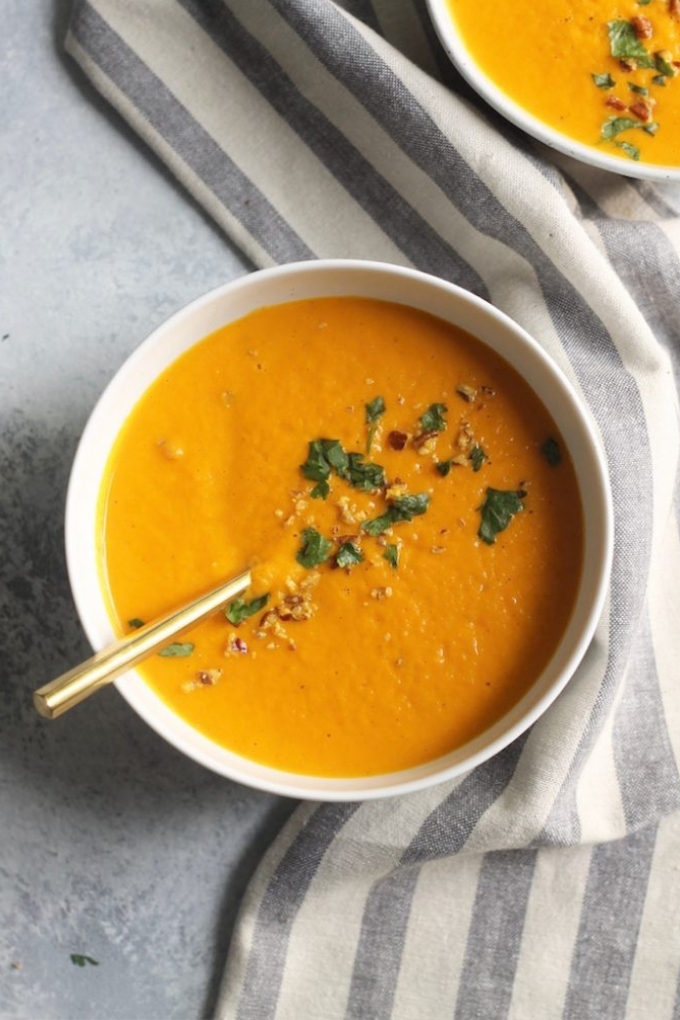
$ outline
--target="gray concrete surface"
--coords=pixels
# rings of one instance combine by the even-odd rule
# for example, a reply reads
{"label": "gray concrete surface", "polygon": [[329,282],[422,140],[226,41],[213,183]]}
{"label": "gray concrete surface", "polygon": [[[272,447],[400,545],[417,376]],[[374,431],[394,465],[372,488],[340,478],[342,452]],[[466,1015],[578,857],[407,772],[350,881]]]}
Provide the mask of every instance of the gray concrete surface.
{"label": "gray concrete surface", "polygon": [[[250,268],[91,89],[60,49],[69,8],[67,2],[0,0],[0,535],[0,1016],[5,1020],[145,1020],[209,1016],[241,891],[269,841],[289,812],[293,803],[231,784],[175,753],[139,720],[112,689],[52,724],[37,719],[30,704],[32,690],[90,652],[74,612],[66,576],[62,534],[64,500],[70,465],[80,433],[99,393],[121,362],[160,321],[192,298]],[[73,953],[90,955],[99,965],[74,966]]]}

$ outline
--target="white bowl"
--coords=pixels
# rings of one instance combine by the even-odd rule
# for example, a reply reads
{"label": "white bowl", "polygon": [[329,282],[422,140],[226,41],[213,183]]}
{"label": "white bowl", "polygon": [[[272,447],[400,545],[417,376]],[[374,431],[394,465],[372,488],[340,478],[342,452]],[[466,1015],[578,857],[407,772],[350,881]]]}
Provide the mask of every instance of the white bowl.
{"label": "white bowl", "polygon": [[449,283],[416,271],[385,264],[350,260],[304,262],[252,273],[214,291],[188,305],[162,325],[126,361],[102,395],[84,431],[72,469],[66,508],[66,550],[69,575],[77,610],[91,644],[98,651],[114,637],[100,584],[95,540],[99,491],[109,452],[129,412],[153,380],[184,351],[220,327],[260,307],[298,299],[338,295],[355,295],[402,303],[429,312],[477,336],[518,370],[548,407],[571,453],[581,490],[585,521],[585,563],[575,608],[567,630],[550,663],[521,701],[485,733],[444,757],[409,770],[364,778],[332,779],[282,772],[236,755],[205,738],[170,710],[134,670],[115,682],[120,692],[147,723],[180,751],[218,773],[247,785],[298,798],[334,800],[368,799],[416,790],[465,772],[500,751],[526,729],[545,711],[575,671],[593,634],[606,594],[612,547],[612,520],[605,462],[588,417],[568,382],[542,348],[510,319],[484,301]]}
{"label": "white bowl", "polygon": [[[533,115],[513,100],[492,81],[472,58],[459,34],[446,0],[427,0],[430,16],[440,41],[456,68],[476,92],[505,118],[536,139],[565,154],[595,167],[638,179],[680,181],[680,167],[655,165],[616,157],[579,142],[557,131]],[[512,51],[510,46],[508,59],[512,59]]]}

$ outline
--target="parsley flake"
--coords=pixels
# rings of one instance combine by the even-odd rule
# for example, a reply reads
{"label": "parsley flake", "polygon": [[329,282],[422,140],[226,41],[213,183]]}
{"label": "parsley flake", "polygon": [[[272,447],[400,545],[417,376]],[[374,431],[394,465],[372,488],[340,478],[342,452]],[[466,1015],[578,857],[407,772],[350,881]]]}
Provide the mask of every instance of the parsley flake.
{"label": "parsley flake", "polygon": [[379,418],[385,413],[386,409],[384,400],[382,396],[378,396],[365,405],[365,423],[369,426],[366,449],[366,453],[370,453],[371,448],[374,438]]}
{"label": "parsley flake", "polygon": [[562,458],[559,443],[552,437],[548,437],[542,445],[541,448],[541,453],[545,458],[550,466],[554,467],[560,464]]}
{"label": "parsley flake", "polygon": [[427,511],[430,501],[430,496],[426,493],[401,496],[394,499],[387,509],[385,513],[374,519],[367,521],[362,525],[362,529],[372,536],[379,535],[395,523],[412,521],[413,517],[423,514]]}
{"label": "parsley flake", "polygon": [[607,23],[611,56],[617,59],[634,60],[639,67],[655,67],[655,62],[639,39],[631,22],[622,19],[618,19]]}
{"label": "parsley flake", "polygon": [[224,612],[226,619],[235,626],[239,626],[244,620],[254,615],[266,606],[271,595],[267,593],[248,601],[238,598],[229,603]]}
{"label": "parsley flake", "polygon": [[631,158],[636,161],[640,159],[640,149],[626,141],[615,141],[615,145],[627,154]]}
{"label": "parsley flake", "polygon": [[70,959],[73,964],[82,968],[88,964],[94,966],[98,966],[100,962],[89,956],[80,954],[70,954]]}
{"label": "parsley flake", "polygon": [[383,557],[395,570],[398,568],[399,556],[399,547],[395,544],[390,544],[386,546]]}
{"label": "parsley flake", "polygon": [[592,73],[591,76],[596,86],[601,89],[606,90],[613,88],[616,83],[615,81],[609,73]]}
{"label": "parsley flake", "polygon": [[481,468],[484,462],[488,459],[486,454],[482,447],[478,445],[474,445],[469,454],[469,458],[474,472],[478,472]]}
{"label": "parsley flake", "polygon": [[358,545],[351,541],[346,541],[341,544],[335,557],[336,565],[340,568],[350,567],[359,564],[364,560],[364,556]]}
{"label": "parsley flake", "polygon": [[194,644],[190,642],[184,643],[174,642],[161,649],[158,653],[159,656],[164,657],[187,657],[191,656],[194,650]]}
{"label": "parsley flake", "polygon": [[128,620],[128,626],[134,629],[138,629],[144,625],[144,621],[140,618],[136,617]]}
{"label": "parsley flake", "polygon": [[318,565],[326,561],[330,555],[332,546],[332,542],[325,538],[313,527],[307,527],[302,532],[302,544],[296,555],[296,559],[303,567],[310,568]]}
{"label": "parsley flake", "polygon": [[419,421],[424,432],[441,432],[445,430],[447,425],[445,418],[443,416],[448,410],[447,406],[442,403],[434,403],[420,416]]}
{"label": "parsley flake", "polygon": [[522,490],[512,490],[508,491],[498,490],[489,487],[486,491],[485,501],[481,508],[481,521],[477,536],[489,545],[495,543],[496,535],[507,528],[515,514],[524,509],[522,498],[527,494]]}
{"label": "parsley flake", "polygon": [[612,140],[619,134],[624,131],[640,127],[639,121],[624,117],[611,117],[602,125],[601,132],[601,136],[603,140]]}

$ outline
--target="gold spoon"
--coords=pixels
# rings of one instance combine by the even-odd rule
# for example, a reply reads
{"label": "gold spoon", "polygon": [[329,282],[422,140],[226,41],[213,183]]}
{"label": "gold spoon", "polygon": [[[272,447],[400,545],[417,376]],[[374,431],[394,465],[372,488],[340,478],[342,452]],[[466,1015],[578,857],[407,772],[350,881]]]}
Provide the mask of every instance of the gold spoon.
{"label": "gold spoon", "polygon": [[102,650],[83,663],[73,668],[37,690],[33,696],[34,707],[41,716],[50,719],[56,718],[144,659],[181,632],[190,628],[218,610],[226,603],[246,589],[251,583],[250,571],[245,571],[220,586],[158,620],[148,623]]}

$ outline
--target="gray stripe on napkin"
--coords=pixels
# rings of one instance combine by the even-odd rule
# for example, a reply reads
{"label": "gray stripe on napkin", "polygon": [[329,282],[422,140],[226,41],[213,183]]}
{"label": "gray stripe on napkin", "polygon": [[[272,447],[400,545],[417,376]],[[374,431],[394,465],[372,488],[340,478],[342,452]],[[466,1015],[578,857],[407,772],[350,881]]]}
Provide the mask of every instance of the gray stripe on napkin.
{"label": "gray stripe on napkin", "polygon": [[280,66],[263,47],[222,4],[217,2],[201,3],[197,0],[178,0],[182,5],[248,78],[261,94],[298,135],[303,143],[314,153],[345,190],[411,260],[425,271],[448,278],[455,278],[459,284],[481,296],[488,298],[486,286],[479,276],[378,172],[333,124],[307,99],[303,96]]}
{"label": "gray stripe on napkin", "polygon": [[[395,871],[376,882],[366,901],[348,1001],[348,1017],[352,1020],[376,1020],[389,1017],[395,994],[412,900],[419,873],[417,865],[460,852],[473,829],[489,806],[500,796],[512,777],[526,739],[526,734],[494,757],[480,766],[466,778],[430,813],[403,854]],[[380,959],[380,968],[375,967],[375,959]]]}
{"label": "gray stripe on napkin", "polygon": [[359,805],[338,803],[325,806],[314,813],[281,860],[262,899],[257,918],[238,1010],[238,1020],[267,1020],[274,1017],[284,967],[290,929],[326,851],[350,817],[358,810]]}
{"label": "gray stripe on napkin", "polygon": [[620,1020],[624,1015],[637,938],[658,829],[651,827],[620,841],[599,845],[593,849],[588,879],[582,907],[580,925],[573,958],[563,1020]]}
{"label": "gray stripe on napkin", "polygon": [[616,769],[627,826],[630,831],[640,828],[673,811],[680,809],[680,783],[660,693],[649,620],[646,611],[642,619],[637,640],[634,647],[621,701],[617,708],[614,719],[614,748]]}
{"label": "gray stripe on napkin", "polygon": [[474,1017],[505,1017],[509,1007],[520,948],[524,920],[536,862],[536,850],[490,852],[484,856],[479,878],[472,919],[468,931],[464,963],[460,979],[454,1020],[469,1020]]}
{"label": "gray stripe on napkin", "polygon": [[100,68],[125,94],[138,111],[175,151],[179,157],[202,181],[269,254],[275,263],[313,258],[313,253],[278,212],[239,169],[224,151],[176,99],[163,83],[135,54],[86,0],[78,8],[71,24],[71,31],[74,37],[92,57]]}

